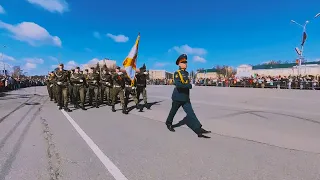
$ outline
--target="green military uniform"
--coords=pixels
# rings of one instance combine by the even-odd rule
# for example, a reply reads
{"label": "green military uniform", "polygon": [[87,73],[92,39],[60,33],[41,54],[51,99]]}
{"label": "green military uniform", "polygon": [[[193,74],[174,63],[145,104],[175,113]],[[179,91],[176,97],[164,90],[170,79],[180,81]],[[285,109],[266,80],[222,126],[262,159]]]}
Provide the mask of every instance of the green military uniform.
{"label": "green military uniform", "polygon": [[102,104],[105,98],[107,100],[106,104],[109,105],[111,104],[111,93],[113,86],[113,82],[111,73],[108,70],[107,66],[105,66],[104,65],[103,70],[100,76],[101,92],[101,102]]}
{"label": "green military uniform", "polygon": [[89,86],[88,91],[89,89],[89,105],[94,105],[92,104],[93,98],[94,95],[95,103],[95,107],[98,108],[99,108],[99,104],[100,88],[99,83],[100,79],[100,75],[98,74],[94,68],[90,68],[93,69],[93,72],[88,74],[87,79],[88,84]]}
{"label": "green military uniform", "polygon": [[53,88],[54,84],[53,86],[54,81],[53,83],[54,76],[53,72],[52,72],[48,74],[48,78],[46,79],[46,83],[47,89],[50,99],[50,101],[53,101],[54,99],[54,94],[53,90],[54,86]]}
{"label": "green military uniform", "polygon": [[[137,90],[136,88],[137,96],[138,101],[140,98],[140,94],[142,94],[144,103],[144,106],[148,109],[150,109],[150,107],[147,102],[147,93],[146,89],[147,81],[147,75],[146,68],[145,64],[140,68],[140,72],[136,74],[135,83]],[[143,105],[142,108],[143,110]]]}
{"label": "green military uniform", "polygon": [[[172,106],[169,114],[166,121],[167,128],[171,131],[175,132],[172,125],[174,117],[176,114],[179,108],[182,106],[187,115],[182,121],[184,123],[195,132],[198,136],[198,137],[211,138],[207,136],[202,135],[205,133],[210,133],[210,131],[205,131],[207,130],[202,129],[202,126],[195,114],[190,101],[190,89],[192,89],[192,84],[190,84],[189,77],[189,73],[184,69],[180,69],[174,73],[174,79],[175,87],[172,96]],[[180,63],[187,63],[187,55],[183,54],[178,57],[178,58],[176,62],[177,65],[180,65]]]}
{"label": "green military uniform", "polygon": [[[72,82],[70,82],[68,87],[69,95],[70,102],[73,103],[73,98],[74,100],[73,95],[73,86]],[[70,75],[70,76],[74,73],[74,69],[72,69],[69,71]]]}
{"label": "green military uniform", "polygon": [[[59,108],[60,109],[64,108],[65,111],[71,112],[71,111],[68,107],[69,98],[68,93],[68,86],[70,81],[69,72],[63,69],[60,69],[55,72],[57,87],[57,92]],[[63,64],[61,64],[59,65],[63,68]]]}
{"label": "green military uniform", "polygon": [[[122,113],[124,114],[128,114],[126,105],[124,101],[124,97],[125,79],[125,75],[119,72],[120,73],[114,73],[112,78],[113,80],[112,98],[112,111],[116,113],[115,106],[117,99],[118,94],[120,96],[120,100],[122,107]],[[118,70],[120,70],[120,67],[117,67]]]}
{"label": "green military uniform", "polygon": [[[79,108],[79,99],[81,103],[81,108],[82,110],[86,110],[85,105],[85,78],[83,74],[74,72],[76,73],[71,74],[71,75],[70,79],[73,85],[73,101],[75,108]],[[78,66],[76,69],[80,69]]]}
{"label": "green military uniform", "polygon": [[85,80],[86,78],[86,83],[83,85],[85,85],[84,88],[84,95],[85,93],[84,99],[86,100],[87,95],[88,91],[88,87],[89,87],[87,82],[88,76],[88,69],[85,69],[85,73],[83,73]]}
{"label": "green military uniform", "polygon": [[[126,106],[128,105],[130,97],[131,94],[132,96],[132,97],[135,103],[137,109],[139,109],[138,105],[139,103],[139,102],[136,95],[136,87],[133,85],[132,87],[132,82],[128,75],[126,73],[125,77],[124,82],[125,80],[125,102]],[[141,111],[143,110],[141,109],[140,109]]]}

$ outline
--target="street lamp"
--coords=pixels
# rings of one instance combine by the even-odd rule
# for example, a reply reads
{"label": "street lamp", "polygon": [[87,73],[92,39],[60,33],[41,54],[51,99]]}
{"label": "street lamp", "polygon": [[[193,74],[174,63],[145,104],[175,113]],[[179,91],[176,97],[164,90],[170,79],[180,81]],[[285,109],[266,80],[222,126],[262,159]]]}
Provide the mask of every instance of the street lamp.
{"label": "street lamp", "polygon": [[[1,60],[1,61],[3,64],[3,72],[6,77],[6,73],[5,64],[3,58],[4,53],[3,52],[2,50],[1,53],[1,58],[0,56]],[[4,49],[5,47],[6,49],[6,45],[5,45],[0,46]]]}
{"label": "street lamp", "polygon": [[299,63],[298,68],[299,66],[298,71],[299,69],[299,74],[300,76],[301,61],[302,63],[303,55],[304,47],[304,43],[306,39],[306,26],[309,22],[308,20],[303,24],[305,25],[300,25],[302,24],[295,22],[297,21],[291,20],[291,23],[293,23],[303,28],[303,38],[301,46],[300,53],[298,53],[299,57],[300,57],[299,59]]}

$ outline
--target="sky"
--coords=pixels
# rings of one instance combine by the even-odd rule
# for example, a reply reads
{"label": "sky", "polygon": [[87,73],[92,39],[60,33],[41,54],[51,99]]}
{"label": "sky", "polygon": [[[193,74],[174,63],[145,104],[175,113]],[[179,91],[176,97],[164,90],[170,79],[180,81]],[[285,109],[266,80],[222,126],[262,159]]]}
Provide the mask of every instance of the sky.
{"label": "sky", "polygon": [[50,71],[61,61],[68,68],[80,66],[94,60],[108,58],[116,61],[120,66],[128,54],[136,39],[139,31],[141,35],[137,64],[139,68],[145,63],[148,69],[164,69],[171,72],[177,69],[175,62],[178,56],[185,52],[188,56],[188,68],[194,70],[201,68],[211,68],[217,65],[225,65],[236,67],[242,64],[257,64],[273,60],[294,61],[297,57],[294,47],[300,47],[302,36],[302,28],[295,24],[290,23],[290,19],[302,24],[307,20],[311,20],[307,27],[308,38],[305,44],[304,57],[309,61],[320,60],[320,17],[315,19],[315,15],[320,12],[320,0],[311,0],[306,3],[295,0],[268,1],[246,0],[226,0],[222,1],[204,0],[154,0],[150,1],[144,0],[51,0],[1,0],[0,5],[0,49],[4,63],[11,66],[18,65],[30,75],[39,74],[46,74]]}

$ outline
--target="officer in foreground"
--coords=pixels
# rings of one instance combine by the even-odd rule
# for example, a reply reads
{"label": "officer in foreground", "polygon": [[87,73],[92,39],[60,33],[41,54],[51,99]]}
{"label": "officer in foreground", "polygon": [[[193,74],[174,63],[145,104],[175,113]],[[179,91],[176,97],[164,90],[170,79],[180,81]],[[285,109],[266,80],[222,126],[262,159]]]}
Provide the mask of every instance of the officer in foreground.
{"label": "officer in foreground", "polygon": [[176,61],[176,65],[180,66],[179,67],[179,71],[178,69],[174,74],[174,81],[175,87],[172,96],[172,106],[169,114],[166,121],[166,125],[169,130],[175,133],[174,126],[172,125],[174,117],[176,114],[179,108],[182,106],[187,115],[180,123],[183,122],[199,136],[197,137],[204,138],[211,138],[203,134],[211,133],[211,132],[204,129],[203,129],[201,124],[195,114],[190,101],[190,89],[192,89],[192,84],[190,84],[189,78],[189,74],[186,70],[187,66],[187,55],[185,54],[181,54]]}
{"label": "officer in foreground", "polygon": [[68,108],[69,98],[68,92],[69,94],[68,88],[70,81],[70,75],[68,71],[64,70],[64,66],[63,64],[59,64],[59,69],[55,72],[57,87],[57,94],[59,107],[60,111],[63,107],[65,111],[70,112],[72,111]]}

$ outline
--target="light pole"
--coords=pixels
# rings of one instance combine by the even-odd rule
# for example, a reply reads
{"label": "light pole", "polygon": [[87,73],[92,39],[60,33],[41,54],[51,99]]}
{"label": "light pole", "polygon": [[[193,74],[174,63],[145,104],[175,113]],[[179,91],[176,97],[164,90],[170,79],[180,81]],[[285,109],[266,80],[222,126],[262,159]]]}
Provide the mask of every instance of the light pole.
{"label": "light pole", "polygon": [[305,25],[302,25],[293,20],[291,20],[291,23],[293,23],[303,28],[303,39],[301,45],[301,49],[299,55],[299,59],[298,72],[300,76],[301,72],[301,65],[303,57],[304,45],[305,41],[307,37],[306,32],[306,26],[309,22],[308,20],[303,24]]}

